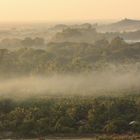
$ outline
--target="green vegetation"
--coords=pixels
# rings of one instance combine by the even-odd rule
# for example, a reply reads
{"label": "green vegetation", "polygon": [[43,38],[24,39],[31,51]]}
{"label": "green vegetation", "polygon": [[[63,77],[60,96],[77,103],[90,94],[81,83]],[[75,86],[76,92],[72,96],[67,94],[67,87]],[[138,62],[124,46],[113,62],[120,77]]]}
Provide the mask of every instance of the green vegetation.
{"label": "green vegetation", "polygon": [[[10,137],[32,137],[62,135],[71,135],[75,136],[82,135],[100,135],[109,134],[107,135],[135,134],[140,133],[140,90],[139,86],[140,78],[140,43],[126,43],[120,36],[130,38],[139,36],[139,31],[131,33],[99,33],[89,24],[84,24],[80,26],[76,25],[70,28],[64,25],[59,25],[50,30],[50,32],[55,31],[51,35],[48,42],[41,37],[36,37],[36,32],[31,38],[26,36],[23,40],[23,35],[18,38],[4,39],[0,41],[0,106],[0,138]],[[99,140],[111,140],[116,138],[110,136],[108,137],[98,137]],[[127,140],[132,138],[126,137]],[[45,30],[42,34],[46,34]]]}
{"label": "green vegetation", "polygon": [[24,100],[20,100],[0,99],[0,128],[1,136],[6,132],[10,132],[11,136],[28,137],[45,136],[50,135],[63,134],[67,135],[68,134],[72,134],[77,135],[82,134],[119,134],[136,133],[140,133],[140,107],[139,109],[140,103],[140,97],[138,96],[135,98],[131,96],[127,96],[123,97],[116,98],[110,97],[103,97],[95,98],[87,97],[83,98],[77,97],[65,98],[32,98]]}
{"label": "green vegetation", "polygon": [[[26,47],[20,48],[17,50],[0,49],[0,74],[4,76],[5,74],[8,75],[16,74],[17,75],[43,74],[54,73],[65,73],[82,72],[103,69],[111,64],[115,65],[119,65],[124,64],[124,65],[135,64],[138,66],[140,61],[140,43],[128,44],[125,42],[119,37],[118,37],[114,39],[109,43],[107,40],[103,39],[98,41],[94,44],[82,43],[70,43],[66,42],[62,43],[51,43],[47,44],[46,49],[34,49],[30,47]],[[30,39],[26,39],[23,41],[26,45],[28,44],[29,46]],[[41,39],[36,39],[36,42],[42,42]]]}

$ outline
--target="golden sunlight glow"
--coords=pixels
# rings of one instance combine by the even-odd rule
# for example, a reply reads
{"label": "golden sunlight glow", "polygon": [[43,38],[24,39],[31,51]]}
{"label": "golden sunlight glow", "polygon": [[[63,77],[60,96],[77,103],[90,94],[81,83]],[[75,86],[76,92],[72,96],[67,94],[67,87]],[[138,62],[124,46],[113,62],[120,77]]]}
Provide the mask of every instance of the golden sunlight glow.
{"label": "golden sunlight glow", "polygon": [[80,20],[84,20],[105,19],[115,19],[127,17],[128,18],[140,18],[140,0],[0,0],[0,20],[1,22],[10,21],[72,21],[76,20],[76,21]]}

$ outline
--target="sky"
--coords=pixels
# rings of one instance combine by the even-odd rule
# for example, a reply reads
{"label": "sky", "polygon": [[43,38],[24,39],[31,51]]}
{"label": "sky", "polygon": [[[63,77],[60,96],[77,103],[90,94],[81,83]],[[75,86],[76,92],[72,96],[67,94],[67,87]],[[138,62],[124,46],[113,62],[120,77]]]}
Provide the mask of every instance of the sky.
{"label": "sky", "polygon": [[53,22],[62,21],[77,21],[96,20],[105,20],[118,19],[127,18],[136,19],[140,19],[140,0],[0,0],[0,22],[24,22],[45,21]]}

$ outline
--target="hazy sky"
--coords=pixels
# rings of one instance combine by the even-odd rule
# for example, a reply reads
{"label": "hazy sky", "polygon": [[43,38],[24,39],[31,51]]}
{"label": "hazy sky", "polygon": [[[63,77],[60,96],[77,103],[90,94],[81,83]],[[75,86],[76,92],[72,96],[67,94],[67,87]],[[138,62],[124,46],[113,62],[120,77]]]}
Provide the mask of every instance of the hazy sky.
{"label": "hazy sky", "polygon": [[119,19],[127,17],[128,18],[135,18],[140,19],[140,0],[0,0],[0,20],[1,22],[10,21],[19,21],[17,22],[24,21],[71,21],[86,20],[105,19]]}

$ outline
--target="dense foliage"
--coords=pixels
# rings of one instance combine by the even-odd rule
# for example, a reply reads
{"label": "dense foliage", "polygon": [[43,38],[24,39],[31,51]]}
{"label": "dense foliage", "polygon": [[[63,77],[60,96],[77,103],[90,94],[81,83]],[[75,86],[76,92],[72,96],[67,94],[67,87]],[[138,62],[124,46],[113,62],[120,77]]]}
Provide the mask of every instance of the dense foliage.
{"label": "dense foliage", "polygon": [[[139,93],[139,84],[140,58],[140,43],[127,43],[121,38],[128,39],[139,39],[140,31],[115,33],[99,33],[92,25],[88,24],[83,24],[82,26],[70,27],[63,25],[57,25],[52,29],[44,30],[40,32],[32,30],[23,32],[17,31],[16,35],[6,33],[6,39],[2,34],[0,34],[4,39],[1,38],[0,43],[0,83],[4,86],[0,91],[0,137],[22,137],[33,137],[50,135],[67,134],[77,135],[86,134],[114,134],[140,133],[140,104],[139,95],[134,97],[134,93]],[[82,97],[83,93],[81,93],[87,80],[83,78],[85,82],[81,82],[83,86],[79,91],[78,94],[71,95],[72,87],[76,93],[75,87],[70,86],[68,93],[64,89],[64,94],[62,93],[56,87],[56,97],[54,94],[50,97],[45,89],[43,93],[38,90],[40,96],[33,96],[37,88],[33,88],[36,86],[43,88],[43,86],[49,86],[46,81],[32,83],[35,79],[31,81],[27,82],[27,80],[20,81],[20,77],[30,77],[35,76],[46,77],[52,74],[53,75],[57,74],[72,75],[76,77],[77,73],[80,75],[93,73],[95,72],[89,80],[86,85],[89,89],[83,94],[88,96]],[[99,97],[100,93],[98,92],[98,98],[93,95],[90,86],[95,86],[99,87],[100,85],[96,84],[101,82],[102,87],[104,83],[112,85],[112,82],[106,82],[106,80],[111,81],[111,78],[103,79],[102,74],[100,80],[96,76],[94,83],[91,79],[99,72],[99,76],[103,70],[106,75],[106,67],[109,73],[113,68],[120,73],[119,68],[121,68],[121,76],[126,73],[125,81],[123,78],[119,78],[113,83],[119,86],[120,82],[124,88],[116,88],[110,91],[115,95],[117,94],[117,98],[113,96],[109,97],[108,91],[103,89],[108,89],[107,87],[103,88],[102,92],[105,92],[101,95],[108,95],[108,97]],[[30,92],[30,86],[32,86],[32,98],[25,99],[21,100],[13,95],[17,94],[22,96],[19,97],[25,97],[24,93],[29,94]],[[66,80],[60,84],[59,84],[61,77],[59,77],[55,85],[61,86],[65,87],[65,83],[67,86]],[[124,91],[128,94],[132,91],[131,96],[119,97],[119,95],[123,95]],[[18,79],[15,84],[11,85],[15,80],[8,81],[8,79]],[[128,77],[127,73],[130,70],[133,74]],[[55,78],[52,80],[50,85],[54,85]],[[7,91],[10,99],[5,98]],[[124,86],[123,82],[127,82],[128,86]],[[134,81],[134,74],[138,78]],[[23,89],[23,92],[19,92],[18,89]],[[28,82],[20,86],[20,83]],[[11,37],[13,38],[8,39],[7,35]],[[75,78],[72,82],[75,80],[75,85],[77,85]],[[9,90],[4,91],[7,87]],[[116,71],[115,76],[118,76]],[[27,37],[28,35],[32,37]]]}
{"label": "dense foliage", "polygon": [[[45,49],[35,49],[31,47],[25,47],[13,50],[4,49],[0,49],[0,71],[1,75],[10,75],[14,74],[18,75],[37,74],[43,74],[57,72],[57,73],[76,72],[90,71],[98,69],[103,68],[109,64],[117,65],[118,64],[136,64],[138,65],[140,61],[140,43],[128,44],[125,42],[119,37],[118,37],[114,39],[109,43],[106,39],[100,40],[98,41],[93,44],[81,43],[70,43],[66,42],[62,43],[50,43],[45,46]],[[26,42],[26,43],[31,39],[27,39],[24,43]]]}
{"label": "dense foliage", "polygon": [[21,101],[17,101],[6,99],[0,99],[0,127],[1,137],[4,132],[11,133],[12,136],[28,136],[26,137],[33,136],[43,136],[55,134],[92,134],[97,133],[101,134],[106,133],[110,134],[117,133],[129,133],[127,132],[140,133],[140,107],[139,109],[140,103],[138,99],[139,98],[125,97],[116,98],[108,97],[93,98],[87,97],[83,98],[77,97],[70,98],[61,98],[55,99],[57,98],[35,99],[30,99]]}

